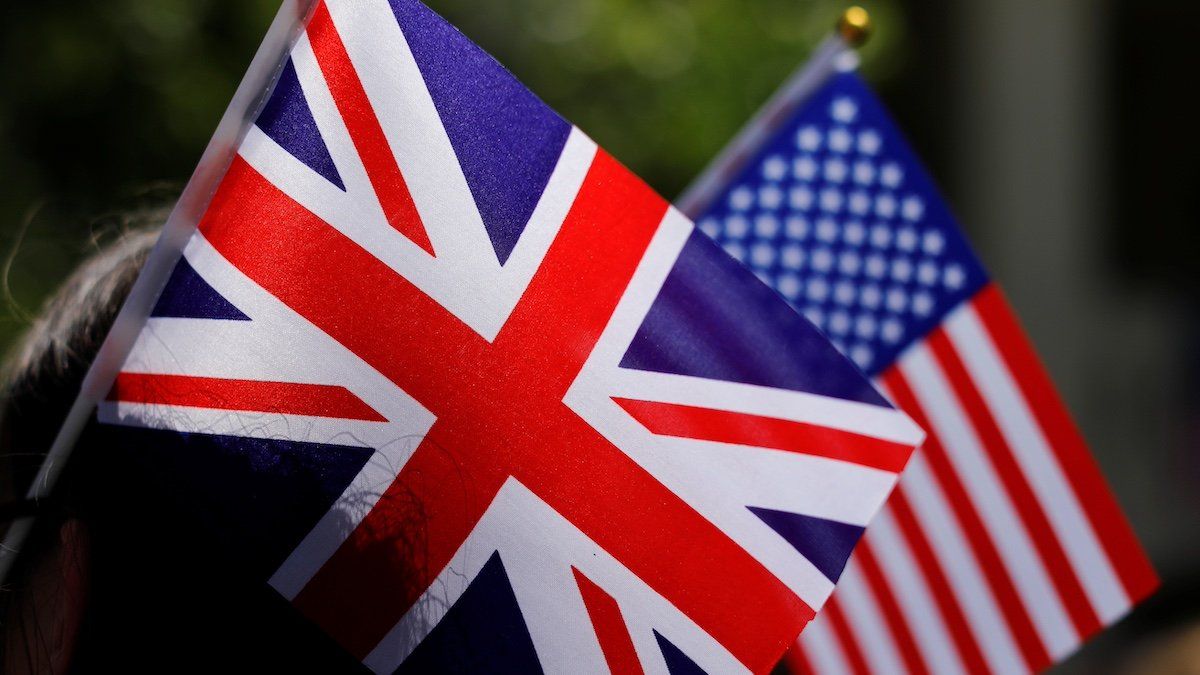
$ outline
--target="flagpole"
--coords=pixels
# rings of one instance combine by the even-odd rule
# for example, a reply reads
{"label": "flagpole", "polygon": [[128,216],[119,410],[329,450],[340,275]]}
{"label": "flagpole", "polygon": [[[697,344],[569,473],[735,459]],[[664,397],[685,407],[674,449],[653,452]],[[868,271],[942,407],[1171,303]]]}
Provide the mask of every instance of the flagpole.
{"label": "flagpole", "polygon": [[856,49],[866,43],[873,27],[868,12],[861,7],[853,6],[841,13],[833,32],[820,43],[807,62],[796,70],[725,148],[684,192],[676,201],[676,207],[693,219],[710,206],[720,187],[728,183],[728,177],[740,170],[779,126],[789,119],[793,111],[834,74],[854,69],[859,64]]}
{"label": "flagpole", "polygon": [[[167,220],[158,239],[81,385],[80,391],[26,494],[26,501],[36,503],[52,495],[79,437],[106,394],[132,348],[140,329],[196,227],[219,183],[233,159],[237,149],[273,87],[292,47],[306,23],[316,0],[284,0],[187,185]],[[0,587],[4,584],[35,523],[36,515],[26,515],[13,520],[0,546]]]}

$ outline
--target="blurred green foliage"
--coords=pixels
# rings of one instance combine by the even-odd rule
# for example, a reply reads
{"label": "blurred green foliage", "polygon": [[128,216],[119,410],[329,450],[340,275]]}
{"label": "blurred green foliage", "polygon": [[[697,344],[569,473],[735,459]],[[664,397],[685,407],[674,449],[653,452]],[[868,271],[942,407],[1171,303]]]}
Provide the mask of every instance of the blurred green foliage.
{"label": "blurred green foliage", "polygon": [[[0,230],[6,308],[0,308],[0,347],[8,343],[48,293],[98,240],[125,225],[124,210],[145,205],[183,186],[278,6],[275,0],[45,0],[8,6],[0,31]],[[845,3],[825,0],[430,0],[430,4],[506,64],[537,93],[668,196],[676,195],[828,31]],[[898,12],[891,1],[868,4],[880,29],[864,55],[869,66],[883,75],[898,58]]]}

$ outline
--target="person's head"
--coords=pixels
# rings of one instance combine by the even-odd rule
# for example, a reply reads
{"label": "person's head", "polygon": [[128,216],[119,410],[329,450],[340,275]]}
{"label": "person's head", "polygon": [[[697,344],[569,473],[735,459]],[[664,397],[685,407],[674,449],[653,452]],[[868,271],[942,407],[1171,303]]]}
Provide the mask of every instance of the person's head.
{"label": "person's head", "polygon": [[[363,668],[310,625],[260,579],[249,579],[186,510],[173,507],[146,461],[133,461],[116,437],[94,424],[82,436],[53,497],[33,506],[37,518],[34,534],[22,549],[0,597],[0,672],[91,672],[118,668],[121,672],[237,670],[356,672]],[[9,521],[23,511],[21,501],[69,409],[87,371],[156,238],[152,229],[129,232],[85,262],[49,301],[7,363],[0,416],[0,507]]]}

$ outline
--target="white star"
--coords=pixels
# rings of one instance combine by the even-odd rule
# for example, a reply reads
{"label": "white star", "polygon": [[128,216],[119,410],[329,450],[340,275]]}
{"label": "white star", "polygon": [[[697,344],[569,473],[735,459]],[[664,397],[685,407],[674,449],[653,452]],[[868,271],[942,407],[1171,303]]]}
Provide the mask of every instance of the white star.
{"label": "white star", "polygon": [[867,258],[865,269],[867,276],[876,279],[882,278],[886,272],[887,266],[885,258],[879,255],[873,255]]}
{"label": "white star", "polygon": [[810,280],[807,285],[807,295],[809,299],[815,302],[822,302],[827,299],[829,292],[828,283],[822,278],[818,277]]}
{"label": "white star", "polygon": [[778,218],[773,215],[764,213],[757,216],[755,220],[755,232],[757,236],[766,239],[774,238],[779,231],[780,225]]}
{"label": "white star", "polygon": [[901,212],[904,219],[913,222],[919,221],[922,217],[924,213],[924,204],[920,197],[914,195],[904,198],[901,208]]}
{"label": "white star", "polygon": [[889,188],[896,189],[903,181],[904,177],[904,173],[901,167],[892,161],[882,166],[880,176],[880,180],[883,185]]}
{"label": "white star", "polygon": [[930,255],[938,255],[944,250],[945,240],[942,234],[936,230],[928,230],[923,237],[922,247],[925,252]]}
{"label": "white star", "polygon": [[845,153],[849,151],[854,143],[854,139],[850,132],[843,128],[837,128],[830,132],[829,137],[829,147],[831,151],[838,153]]}
{"label": "white star", "polygon": [[893,344],[899,342],[903,335],[903,326],[899,321],[893,318],[889,318],[883,323],[882,330],[882,336],[886,343]]}
{"label": "white star", "polygon": [[868,186],[874,182],[876,172],[873,163],[863,160],[857,162],[854,167],[854,181],[862,185]]}
{"label": "white star", "polygon": [[732,191],[729,198],[729,203],[731,208],[738,211],[743,211],[749,209],[754,204],[754,196],[752,191],[748,187],[741,186]]}
{"label": "white star", "polygon": [[908,296],[904,291],[898,288],[894,288],[888,291],[886,299],[887,308],[893,312],[898,313],[904,310],[908,302]]}
{"label": "white star", "polygon": [[858,107],[854,100],[847,97],[841,97],[833,101],[830,112],[833,119],[839,122],[848,124],[854,121],[858,113]]}
{"label": "white star", "polygon": [[847,222],[844,228],[843,235],[844,241],[848,244],[855,246],[859,245],[866,239],[866,228],[861,222],[855,221]]}
{"label": "white star", "polygon": [[860,315],[857,319],[855,327],[855,333],[864,339],[871,339],[877,334],[878,326],[876,319],[872,315],[864,313]]}
{"label": "white star", "polygon": [[920,283],[927,286],[933,285],[937,282],[939,275],[939,269],[937,265],[930,261],[924,261],[918,266],[917,278]]}
{"label": "white star", "polygon": [[850,355],[853,361],[861,368],[866,370],[873,360],[873,352],[868,346],[861,344],[857,344],[850,350]]}
{"label": "white star", "polygon": [[882,140],[879,134],[873,129],[869,129],[860,133],[858,137],[858,150],[862,153],[868,155],[873,155],[879,152],[882,144]]}
{"label": "white star", "polygon": [[821,192],[820,203],[821,209],[827,212],[835,213],[841,210],[844,198],[841,191],[834,188],[826,188]]}
{"label": "white star", "polygon": [[744,261],[746,253],[744,246],[736,242],[728,242],[724,247],[727,253],[734,258],[740,261]]}
{"label": "white star", "polygon": [[782,204],[784,196],[782,190],[773,185],[766,185],[759,189],[758,201],[761,208],[772,210],[777,208]]}
{"label": "white star", "polygon": [[754,267],[765,268],[771,266],[774,262],[776,255],[775,248],[769,244],[765,243],[759,243],[754,246],[751,251],[751,263]]}
{"label": "white star", "polygon": [[852,276],[857,274],[861,268],[862,264],[860,256],[852,251],[844,251],[839,258],[839,271],[844,274]]}
{"label": "white star", "polygon": [[897,248],[903,251],[910,252],[916,249],[918,241],[917,233],[912,229],[906,227],[898,232],[896,240],[896,244]]}
{"label": "white star", "polygon": [[825,316],[823,311],[819,307],[813,306],[809,306],[803,312],[805,316],[811,323],[819,328],[823,327]]}
{"label": "white star", "polygon": [[801,185],[792,188],[789,193],[789,201],[792,208],[799,210],[809,210],[812,206],[814,199],[813,193],[807,186]]}
{"label": "white star", "polygon": [[832,253],[829,249],[821,248],[812,253],[811,264],[814,270],[821,272],[827,272],[832,268],[834,261],[834,257]]}
{"label": "white star", "polygon": [[874,247],[882,249],[890,245],[892,238],[892,229],[883,224],[877,224],[871,228],[871,243]]}
{"label": "white star", "polygon": [[868,284],[862,288],[860,295],[860,301],[863,306],[869,309],[874,309],[878,307],[882,300],[882,293],[879,287],[872,284]]}
{"label": "white star", "polygon": [[934,306],[934,302],[933,298],[928,292],[920,291],[913,296],[913,302],[912,306],[913,310],[917,315],[926,316],[931,312]]}
{"label": "white star", "polygon": [[806,126],[799,130],[797,137],[797,144],[800,149],[811,152],[819,149],[822,141],[822,134],[815,126]]}
{"label": "white star", "polygon": [[860,190],[853,192],[850,196],[848,207],[851,213],[862,216],[869,213],[871,206],[871,199],[868,193]]}
{"label": "white star", "polygon": [[895,214],[897,206],[894,196],[888,193],[881,193],[876,198],[876,214],[883,218],[892,218]]}
{"label": "white star", "polygon": [[781,264],[788,269],[797,270],[803,266],[804,260],[804,250],[799,246],[793,244],[785,247],[781,253]]}
{"label": "white star", "polygon": [[954,290],[960,289],[964,284],[966,280],[966,274],[962,267],[956,264],[952,264],[945,269],[943,281],[948,288]]}
{"label": "white star", "polygon": [[850,306],[855,300],[855,286],[849,282],[841,282],[836,285],[834,292],[834,299],[838,304]]}
{"label": "white star", "polygon": [[812,181],[816,176],[818,171],[818,167],[817,163],[812,156],[806,155],[801,155],[793,161],[793,175],[798,179],[804,181]]}
{"label": "white star", "polygon": [[719,222],[712,218],[705,218],[699,225],[700,229],[709,237],[715,239],[721,234]]}
{"label": "white star", "polygon": [[786,221],[786,233],[787,237],[793,240],[801,240],[807,237],[809,230],[809,222],[802,216],[794,215],[788,217]]}
{"label": "white star", "polygon": [[851,327],[851,320],[848,314],[841,310],[833,311],[829,316],[829,320],[828,327],[830,332],[839,336],[848,333]]}
{"label": "white star", "polygon": [[913,269],[911,262],[904,258],[896,258],[892,264],[892,278],[899,282],[907,282],[912,278]]}
{"label": "white star", "polygon": [[772,156],[765,161],[763,165],[763,175],[768,180],[777,181],[781,180],[786,176],[787,170],[787,163],[781,156]]}
{"label": "white star", "polygon": [[833,219],[827,218],[823,218],[818,221],[816,231],[816,237],[820,240],[826,242],[834,242],[837,238],[839,229],[837,223]]}
{"label": "white star", "polygon": [[843,160],[836,158],[831,158],[825,162],[824,169],[824,176],[826,180],[835,183],[841,183],[845,181],[848,173],[848,168],[846,164]]}
{"label": "white star", "polygon": [[725,223],[725,233],[728,238],[736,239],[740,239],[746,236],[749,231],[750,227],[749,221],[743,216],[739,215],[733,215],[726,218]]}
{"label": "white star", "polygon": [[794,300],[799,296],[801,288],[801,281],[794,275],[789,273],[781,275],[778,279],[778,289],[780,293],[790,300]]}

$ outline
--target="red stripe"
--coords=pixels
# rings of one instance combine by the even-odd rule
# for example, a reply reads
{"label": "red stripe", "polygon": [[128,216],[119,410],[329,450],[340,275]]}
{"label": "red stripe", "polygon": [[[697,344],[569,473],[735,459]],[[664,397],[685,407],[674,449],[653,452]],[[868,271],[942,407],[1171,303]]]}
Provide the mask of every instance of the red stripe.
{"label": "red stripe", "polygon": [[946,574],[915,516],[901,483],[893,493],[888,503],[903,538],[913,554],[940,613],[942,620],[967,671],[971,673],[988,673],[989,669],[950,584]]}
{"label": "red stripe", "polygon": [[929,335],[928,343],[932,353],[946,375],[956,397],[960,402],[979,438],[992,466],[1002,483],[1037,550],[1040,560],[1050,576],[1063,606],[1067,609],[1077,633],[1081,636],[1091,635],[1101,629],[1101,624],[1067,558],[1065,553],[1036,496],[984,401],[944,329],[940,326]]}
{"label": "red stripe", "polygon": [[[442,571],[509,475],[519,480],[706,631],[751,670],[769,670],[813,612],[758,561],[565,406],[561,400],[603,330],[666,211],[667,205],[604,152],[598,154],[571,210],[536,275],[491,345],[402,277],[268,183],[243,160],[235,161],[201,224],[201,232],[220,253],[254,281],[359,356],[433,411],[438,420],[379,502],[293,602],[356,656],[366,655]],[[401,562],[421,563],[396,571]]]}
{"label": "red stripe", "polygon": [[888,581],[882,573],[868,537],[861,540],[854,552],[854,560],[861,570],[869,588],[877,603],[889,627],[894,642],[898,648],[909,673],[920,675],[928,672],[924,662],[916,647],[915,641]]}
{"label": "red stripe", "polygon": [[338,386],[298,383],[257,381],[122,372],[117,377],[106,400],[132,403],[157,404],[237,411],[299,415],[383,422],[387,420],[346,388]]}
{"label": "red stripe", "polygon": [[828,427],[761,416],[673,404],[614,398],[615,402],[654,434],[768,448],[841,460],[896,473],[901,471],[912,452],[913,447]]}
{"label": "red stripe", "polygon": [[316,7],[307,29],[307,34],[330,92],[341,115],[389,223],[402,234],[432,255],[434,251],[401,170],[372,105],[334,24],[325,2],[320,2]]}
{"label": "red stripe", "polygon": [[578,569],[571,567],[610,672],[614,675],[641,675],[643,671],[628,629],[619,606],[614,598],[585,576]]}
{"label": "red stripe", "polygon": [[1102,545],[1133,603],[1145,598],[1158,586],[1158,577],[1115,498],[1078,428],[1074,423],[1039,358],[998,287],[990,283],[974,299],[977,313],[1045,435]]}
{"label": "red stripe", "polygon": [[936,480],[948,500],[961,529],[965,534],[972,549],[1028,666],[1035,671],[1050,665],[1052,661],[1035,630],[1005,569],[992,538],[976,511],[932,426],[913,394],[907,382],[895,366],[882,373],[882,379],[893,394],[895,402],[929,433],[922,449]]}
{"label": "red stripe", "polygon": [[780,670],[791,675],[815,675],[816,671],[811,665],[811,663],[805,651],[803,641],[797,641],[785,654],[777,670]]}
{"label": "red stripe", "polygon": [[868,665],[863,652],[858,643],[856,636],[849,626],[844,614],[836,597],[831,597],[821,610],[823,616],[828,622],[837,641],[840,645],[850,667],[851,672],[864,675],[869,675],[871,671]]}

